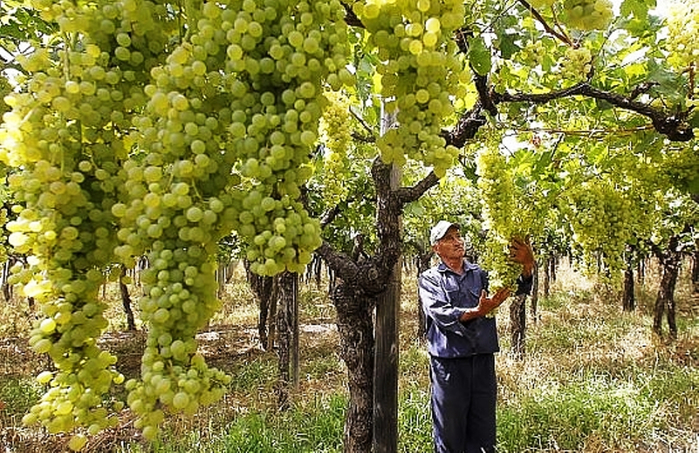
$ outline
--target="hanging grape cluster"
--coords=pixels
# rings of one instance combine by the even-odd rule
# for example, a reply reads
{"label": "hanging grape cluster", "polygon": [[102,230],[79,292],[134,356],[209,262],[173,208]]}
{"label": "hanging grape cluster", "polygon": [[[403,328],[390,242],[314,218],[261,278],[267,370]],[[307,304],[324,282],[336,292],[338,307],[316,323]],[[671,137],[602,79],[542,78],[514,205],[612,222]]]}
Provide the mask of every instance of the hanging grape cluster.
{"label": "hanging grape cluster", "polygon": [[225,129],[231,118],[224,107],[230,99],[218,89],[225,64],[225,35],[220,4],[205,3],[201,12],[192,9],[189,14],[197,29],[190,29],[187,38],[170,52],[165,63],[150,70],[151,82],[143,89],[148,99],[144,114],[132,119],[136,129],[130,137],[140,151],[125,161],[121,175],[128,191],[120,202],[112,206],[112,213],[119,221],[117,257],[126,263],[135,257],[146,253],[150,266],[142,274],[145,295],[138,301],[142,319],[148,326],[146,346],[141,363],[141,379],[127,382],[129,407],[138,417],[135,424],[148,440],[155,437],[167,412],[193,414],[201,407],[221,398],[231,378],[218,369],[208,367],[197,348],[196,333],[221,306],[216,296],[215,259],[219,239],[231,230],[237,213],[227,189],[234,181],[230,176],[236,154],[227,149]]}
{"label": "hanging grape cluster", "polygon": [[336,205],[345,199],[349,190],[344,181],[344,175],[350,167],[348,148],[351,140],[351,123],[348,99],[336,93],[327,93],[330,102],[320,122],[320,132],[321,140],[325,145],[324,154],[322,158],[322,174],[324,179],[321,187],[323,200],[330,206]]}
{"label": "hanging grape cluster", "polygon": [[683,71],[688,67],[692,66],[696,67],[699,62],[699,44],[696,38],[699,33],[699,6],[693,0],[683,0],[671,3],[667,20],[668,36],[667,42],[672,51],[669,57],[668,61]]}
{"label": "hanging grape cluster", "polygon": [[563,4],[563,8],[566,18],[566,23],[571,27],[586,31],[593,30],[603,30],[607,28],[614,17],[612,0],[566,0]]}
{"label": "hanging grape cluster", "polygon": [[561,61],[561,71],[565,76],[577,79],[586,79],[592,68],[592,55],[589,49],[585,47],[574,48],[569,46],[566,50],[564,57]]}
{"label": "hanging grape cluster", "polygon": [[484,218],[484,226],[488,231],[483,253],[481,256],[483,268],[489,271],[491,290],[497,290],[504,287],[513,289],[522,270],[522,266],[509,260],[509,246],[513,239],[524,239],[536,228],[533,208],[529,205],[521,205],[532,202],[520,192],[515,185],[505,157],[501,154],[496,145],[482,149],[476,158],[478,179]]}
{"label": "hanging grape cluster", "polygon": [[581,252],[586,263],[590,266],[597,262],[598,255],[611,272],[620,270],[624,268],[623,252],[636,231],[641,232],[639,225],[645,223],[639,211],[640,200],[631,201],[625,192],[608,181],[600,179],[592,179],[569,189],[565,195],[568,206],[566,210],[566,217],[570,225],[573,243]]}
{"label": "hanging grape cluster", "polygon": [[369,33],[369,44],[375,47],[381,64],[377,66],[377,71],[381,76],[381,96],[387,100],[387,113],[397,112],[397,126],[387,131],[377,142],[384,162],[402,165],[408,157],[432,166],[438,176],[443,177],[458,153],[455,147],[446,145],[445,139],[441,134],[445,121],[453,112],[451,101],[459,88],[458,77],[464,68],[457,55],[453,33],[463,24],[464,12],[463,2],[456,1],[414,0],[399,0],[392,2],[370,0],[366,2],[356,2],[353,6],[355,13],[360,17]]}
{"label": "hanging grape cluster", "polygon": [[238,198],[241,204],[238,232],[248,243],[247,258],[251,263],[251,271],[263,275],[273,275],[285,270],[300,272],[311,259],[311,253],[320,243],[320,228],[318,222],[310,217],[299,201],[301,187],[310,177],[309,157],[318,138],[319,121],[329,101],[323,94],[325,81],[333,89],[352,82],[352,76],[347,69],[347,27],[343,20],[344,10],[339,1],[278,1],[275,8],[268,7],[264,1],[245,0],[227,35],[230,78],[224,80],[233,98],[231,104],[231,144],[242,162],[239,171],[250,188]]}
{"label": "hanging grape cluster", "polygon": [[[124,379],[114,368],[116,358],[96,345],[96,340],[108,324],[103,315],[105,305],[99,300],[98,290],[105,279],[105,268],[114,261],[112,251],[116,245],[111,208],[117,198],[119,162],[127,154],[122,131],[129,126],[129,115],[144,99],[137,80],[143,80],[147,62],[155,61],[160,50],[143,47],[145,33],[166,40],[155,25],[154,15],[166,13],[151,3],[108,2],[92,5],[68,1],[56,2],[38,0],[32,3],[45,20],[57,23],[64,41],[54,57],[41,47],[30,55],[17,57],[27,74],[18,80],[26,89],[10,94],[5,100],[13,110],[3,115],[0,158],[12,168],[8,181],[16,203],[17,219],[8,224],[9,241],[16,251],[28,255],[26,267],[16,266],[14,280],[24,283],[23,294],[36,300],[43,315],[31,333],[30,343],[36,352],[49,354],[57,371],[40,373],[37,381],[50,386],[40,402],[25,416],[25,423],[42,422],[50,432],[68,431],[83,425],[91,434],[117,422],[111,412],[121,406],[107,398],[112,382],[119,383]],[[127,58],[119,53],[114,37],[128,34],[132,33],[135,51]],[[81,449],[86,439],[81,433],[70,440],[70,448]]]}

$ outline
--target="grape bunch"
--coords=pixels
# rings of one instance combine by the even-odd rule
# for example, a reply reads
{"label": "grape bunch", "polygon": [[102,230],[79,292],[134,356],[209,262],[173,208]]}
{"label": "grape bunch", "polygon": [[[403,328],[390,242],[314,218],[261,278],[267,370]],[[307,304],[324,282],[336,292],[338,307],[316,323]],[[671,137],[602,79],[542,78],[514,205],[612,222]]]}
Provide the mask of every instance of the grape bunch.
{"label": "grape bunch", "polygon": [[574,48],[572,47],[568,47],[561,63],[561,71],[568,76],[577,79],[586,78],[592,69],[592,56],[590,50],[585,47]]}
{"label": "grape bunch", "polygon": [[443,1],[427,0],[399,0],[392,2],[370,0],[354,3],[353,9],[369,31],[368,41],[375,49],[381,64],[376,67],[380,77],[380,94],[387,102],[387,113],[396,113],[397,125],[386,132],[377,142],[383,161],[403,165],[408,157],[433,167],[435,174],[441,177],[452,164],[459,150],[447,145],[442,133],[442,127],[448,117],[453,114],[452,99],[460,88],[459,75],[463,70],[462,63],[457,56],[453,34],[463,23],[465,13],[463,3],[452,0]]}
{"label": "grape bunch", "polygon": [[587,181],[569,189],[566,193],[565,198],[568,204],[566,210],[566,216],[573,234],[572,238],[574,243],[581,252],[584,259],[589,267],[594,266],[598,253],[610,271],[618,271],[624,268],[623,255],[626,245],[633,236],[635,231],[641,231],[645,215],[633,208],[641,203],[633,203],[627,194],[612,183],[606,180],[599,179]]}
{"label": "grape bunch", "polygon": [[143,89],[146,100],[144,112],[131,119],[135,129],[128,135],[139,151],[126,159],[119,174],[126,189],[119,202],[112,206],[111,213],[119,222],[115,255],[124,263],[131,264],[135,256],[146,255],[150,264],[141,277],[145,295],[138,301],[142,319],[148,326],[146,346],[141,363],[141,377],[126,382],[128,407],[137,415],[135,426],[142,430],[144,437],[151,440],[157,436],[159,427],[167,413],[194,414],[201,405],[211,404],[222,396],[231,378],[218,369],[208,367],[202,355],[197,352],[196,333],[221,306],[216,296],[215,261],[219,238],[230,232],[238,215],[232,196],[225,192],[235,179],[230,177],[235,158],[233,152],[227,153],[226,128],[230,121],[225,93],[218,89],[226,63],[224,27],[220,4],[206,3],[201,10],[189,10],[189,17],[198,17],[196,30],[192,30],[185,40],[173,48],[164,63],[150,69],[150,82]]}
{"label": "grape bunch", "polygon": [[311,252],[320,245],[320,224],[310,217],[299,201],[301,187],[311,175],[309,156],[318,139],[320,119],[329,102],[324,95],[325,85],[335,90],[352,81],[353,77],[347,69],[347,27],[343,20],[344,9],[339,1],[278,1],[273,9],[261,1],[245,0],[231,21],[232,27],[226,33],[228,62],[223,82],[231,96],[231,124],[228,129],[231,135],[231,146],[241,164],[236,167],[243,180],[244,190],[234,196],[240,205],[238,234],[249,244],[246,254],[253,272],[263,275],[273,275],[283,271],[301,272],[311,258]]}
{"label": "grape bunch", "polygon": [[574,28],[585,31],[594,30],[603,30],[607,28],[611,22],[614,16],[612,0],[565,0],[563,7],[567,24]]}
{"label": "grape bunch", "polygon": [[531,233],[535,227],[533,211],[527,206],[520,205],[524,197],[515,185],[505,157],[501,154],[496,146],[489,146],[480,151],[476,159],[479,189],[483,208],[484,226],[488,231],[483,254],[481,255],[483,266],[489,273],[491,289],[496,290],[505,287],[513,289],[522,270],[522,266],[509,260],[509,245],[514,238],[523,239]]}
{"label": "grape bunch", "polygon": [[699,58],[699,44],[696,37],[699,32],[699,5],[691,0],[672,2],[667,19],[668,38],[667,42],[672,50],[668,61],[676,67],[683,70],[692,65],[696,65]]}
{"label": "grape bunch", "polygon": [[322,192],[321,197],[331,206],[336,205],[346,198],[349,189],[344,183],[345,179],[344,175],[350,167],[348,148],[351,140],[351,122],[348,99],[335,93],[329,93],[326,95],[330,100],[329,104],[324,113],[320,123],[320,137],[325,146],[322,164],[323,183],[320,187]]}
{"label": "grape bunch", "polygon": [[532,42],[528,42],[524,48],[517,53],[519,60],[523,63],[528,66],[536,66],[541,65],[545,56],[547,52],[542,40],[540,39]]}
{"label": "grape bunch", "polygon": [[[8,224],[9,241],[16,251],[27,255],[27,265],[14,267],[13,280],[22,284],[21,293],[36,300],[44,317],[38,321],[31,333],[30,344],[38,353],[47,353],[55,363],[56,372],[43,372],[37,378],[40,383],[49,385],[49,389],[24,418],[27,424],[42,422],[50,432],[73,431],[83,427],[89,435],[118,422],[114,412],[124,405],[107,396],[112,383],[120,384],[125,378],[115,370],[116,357],[97,347],[97,339],[108,325],[98,291],[104,282],[107,268],[115,259],[112,252],[117,244],[111,207],[117,202],[122,185],[119,177],[120,165],[130,146],[126,132],[130,127],[134,112],[144,105],[143,83],[163,50],[152,43],[166,43],[170,27],[164,7],[148,2],[127,1],[82,3],[36,0],[31,3],[45,20],[57,23],[63,42],[55,60],[43,48],[36,49],[31,55],[17,57],[27,74],[18,78],[21,89],[6,98],[11,111],[3,115],[4,125],[0,132],[0,158],[13,169],[7,181],[17,204],[13,208],[18,218]],[[75,451],[85,446],[84,432],[77,432],[68,445]]]}

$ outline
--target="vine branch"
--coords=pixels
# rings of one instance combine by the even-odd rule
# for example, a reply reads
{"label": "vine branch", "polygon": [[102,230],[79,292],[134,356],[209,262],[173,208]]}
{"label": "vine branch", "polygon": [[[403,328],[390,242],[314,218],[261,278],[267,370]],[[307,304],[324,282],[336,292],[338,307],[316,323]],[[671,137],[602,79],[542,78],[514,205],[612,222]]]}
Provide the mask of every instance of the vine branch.
{"label": "vine branch", "polygon": [[539,12],[525,0],[517,0],[522,5],[539,21],[546,31],[552,35],[566,44],[572,47],[578,47],[571,40],[564,32],[559,32],[552,28]]}
{"label": "vine branch", "polygon": [[[522,102],[536,104],[541,104],[566,97],[575,96],[583,96],[608,102],[616,107],[637,113],[650,119],[656,131],[667,136],[672,141],[687,142],[695,137],[691,127],[686,120],[690,110],[673,115],[669,115],[662,110],[635,100],[631,97],[626,97],[619,94],[599,89],[586,82],[582,82],[566,89],[542,94],[518,93],[499,93],[491,91],[490,95],[495,104],[506,102]],[[638,93],[632,93],[633,97]]]}

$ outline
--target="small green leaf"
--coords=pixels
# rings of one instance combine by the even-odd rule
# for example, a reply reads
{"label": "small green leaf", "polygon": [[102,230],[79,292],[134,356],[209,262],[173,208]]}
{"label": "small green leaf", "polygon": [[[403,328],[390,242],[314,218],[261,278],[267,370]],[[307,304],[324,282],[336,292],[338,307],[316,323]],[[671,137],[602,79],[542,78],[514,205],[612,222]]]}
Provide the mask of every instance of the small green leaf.
{"label": "small green leaf", "polygon": [[476,37],[469,40],[469,47],[468,56],[471,65],[477,74],[484,76],[488,74],[492,66],[491,54],[481,37]]}

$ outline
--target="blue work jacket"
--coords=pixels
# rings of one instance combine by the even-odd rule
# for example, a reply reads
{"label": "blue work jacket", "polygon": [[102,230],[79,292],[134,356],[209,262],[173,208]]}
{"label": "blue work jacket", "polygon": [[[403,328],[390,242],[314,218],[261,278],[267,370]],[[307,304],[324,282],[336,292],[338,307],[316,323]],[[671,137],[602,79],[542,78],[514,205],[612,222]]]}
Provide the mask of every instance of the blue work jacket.
{"label": "blue work jacket", "polygon": [[[428,351],[433,357],[452,358],[467,357],[478,354],[494,353],[499,351],[495,317],[480,317],[464,322],[458,320],[467,309],[476,307],[482,290],[488,291],[488,273],[475,264],[464,261],[464,272],[460,275],[454,272],[442,262],[437,266],[422,273],[419,279],[419,294],[427,322]],[[520,276],[516,295],[530,293],[533,278]]]}

